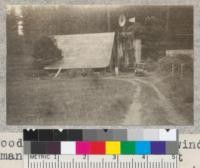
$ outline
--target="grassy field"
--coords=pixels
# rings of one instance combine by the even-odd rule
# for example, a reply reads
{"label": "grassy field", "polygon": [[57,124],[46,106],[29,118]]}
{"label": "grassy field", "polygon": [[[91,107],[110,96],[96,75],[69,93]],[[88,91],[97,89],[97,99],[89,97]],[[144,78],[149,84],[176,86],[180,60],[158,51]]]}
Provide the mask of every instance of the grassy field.
{"label": "grassy field", "polygon": [[24,80],[12,81],[8,80],[7,85],[7,124],[46,124],[51,125],[55,124],[76,125],[76,123],[81,124],[109,124],[107,125],[120,123],[124,118],[129,106],[132,102],[132,98],[134,94],[134,88],[130,83],[122,81],[115,81],[107,79],[86,78],[82,78],[69,79],[56,79],[40,80],[42,79],[34,80]]}
{"label": "grassy field", "polygon": [[[141,121],[140,121],[133,117],[133,121],[136,121],[143,125],[152,124],[156,125],[167,124],[171,124],[170,119],[166,118],[168,113],[164,113],[165,109],[165,104],[160,103],[159,98],[153,89],[147,84],[138,83],[138,86],[141,88],[141,92],[138,97],[134,99],[134,96],[138,88],[125,80],[113,80],[116,78],[110,74],[92,75],[85,77],[78,75],[68,74],[65,72],[60,73],[59,77],[55,79],[52,78],[55,73],[48,73],[43,76],[38,76],[31,68],[31,64],[32,60],[28,56],[24,55],[20,57],[13,55],[11,61],[7,65],[7,123],[14,125],[88,125],[121,125],[129,114],[129,108],[135,100],[141,103],[141,107],[140,112],[137,113],[141,116]],[[185,117],[189,123],[193,124],[193,80],[192,71],[185,71],[189,73],[184,75],[184,77],[181,81],[179,76],[171,77],[169,72],[163,73],[154,70],[153,72],[144,77],[138,77],[131,73],[127,78],[135,83],[137,83],[134,79],[138,78],[143,81],[146,81],[154,84],[171,103],[175,109],[180,115]],[[111,75],[114,79],[105,79],[106,75]],[[125,73],[120,77],[128,75],[128,73]],[[129,124],[133,125],[136,123],[132,122]],[[133,113],[136,113],[133,106]]]}
{"label": "grassy field", "polygon": [[[172,125],[169,121],[171,120],[168,118],[166,118],[166,113],[164,110],[163,106],[160,105],[159,98],[155,92],[155,91],[151,89],[151,88],[146,85],[143,85],[143,90],[141,96],[142,110],[140,110],[144,113],[142,113],[143,123],[141,124],[146,125]],[[153,117],[148,117],[150,116],[155,116]],[[148,93],[148,98],[147,96]]]}
{"label": "grassy field", "polygon": [[169,77],[162,80],[158,83],[156,84],[160,90],[162,90],[168,99],[169,98],[176,108],[177,111],[188,119],[189,123],[193,123],[194,112],[193,111],[193,80],[192,76],[188,76],[190,77],[186,77],[182,80],[179,80],[178,77],[176,78]]}
{"label": "grassy field", "polygon": [[[159,72],[157,72],[157,77],[159,77],[163,79],[156,83],[156,85],[165,95],[171,101],[178,112],[182,115],[183,115],[192,125],[194,116],[193,103],[193,74],[193,59],[188,55],[178,55],[174,57],[166,57],[162,59],[161,58],[160,64],[161,62],[160,66],[161,68]],[[174,62],[180,66],[180,64],[184,64],[184,70],[182,80],[180,77],[180,73],[176,67],[174,76],[172,76],[170,70],[170,66],[169,66],[171,62]]]}

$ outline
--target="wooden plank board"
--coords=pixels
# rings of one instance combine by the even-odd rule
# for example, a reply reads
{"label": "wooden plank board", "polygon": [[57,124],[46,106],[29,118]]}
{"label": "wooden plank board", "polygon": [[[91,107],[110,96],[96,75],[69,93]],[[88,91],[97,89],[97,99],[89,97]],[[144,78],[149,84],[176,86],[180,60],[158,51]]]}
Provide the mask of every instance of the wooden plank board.
{"label": "wooden plank board", "polygon": [[63,59],[45,67],[45,69],[57,69],[61,68],[63,69],[84,68],[101,68],[109,66],[111,58],[112,51],[114,40],[114,34],[113,32],[111,33],[104,33],[86,34],[64,35],[57,35],[53,37],[55,38],[58,48],[62,50]]}

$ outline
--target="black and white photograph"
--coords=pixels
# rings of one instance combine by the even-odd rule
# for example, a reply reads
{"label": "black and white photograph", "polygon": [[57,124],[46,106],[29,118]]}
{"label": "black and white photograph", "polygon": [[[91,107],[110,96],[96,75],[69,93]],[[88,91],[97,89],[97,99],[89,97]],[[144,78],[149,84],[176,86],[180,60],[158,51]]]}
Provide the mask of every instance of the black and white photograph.
{"label": "black and white photograph", "polygon": [[134,126],[172,125],[178,126],[193,125],[194,112],[193,107],[193,64],[194,60],[193,29],[193,6],[159,6],[145,5],[141,6],[127,5],[7,5],[6,14],[6,38],[7,44],[6,71],[6,119],[8,125],[85,125],[97,126],[106,125]]}

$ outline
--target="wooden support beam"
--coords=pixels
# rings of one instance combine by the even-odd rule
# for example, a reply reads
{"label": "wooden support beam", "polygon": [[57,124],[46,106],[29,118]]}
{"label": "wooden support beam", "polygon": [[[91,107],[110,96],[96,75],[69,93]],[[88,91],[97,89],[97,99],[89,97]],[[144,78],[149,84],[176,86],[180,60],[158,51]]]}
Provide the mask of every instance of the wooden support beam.
{"label": "wooden support beam", "polygon": [[58,76],[62,69],[61,67],[60,67],[54,77],[55,78]]}
{"label": "wooden support beam", "polygon": [[115,75],[118,76],[119,74],[119,70],[117,66],[115,68]]}

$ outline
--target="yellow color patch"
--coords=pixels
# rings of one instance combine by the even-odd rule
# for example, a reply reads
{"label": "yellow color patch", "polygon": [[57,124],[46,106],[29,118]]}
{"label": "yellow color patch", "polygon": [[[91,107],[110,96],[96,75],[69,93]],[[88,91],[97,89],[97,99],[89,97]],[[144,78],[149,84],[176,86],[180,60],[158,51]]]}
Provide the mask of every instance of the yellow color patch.
{"label": "yellow color patch", "polygon": [[110,155],[115,154],[120,154],[120,141],[107,141],[106,144],[106,154]]}

